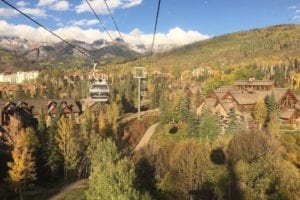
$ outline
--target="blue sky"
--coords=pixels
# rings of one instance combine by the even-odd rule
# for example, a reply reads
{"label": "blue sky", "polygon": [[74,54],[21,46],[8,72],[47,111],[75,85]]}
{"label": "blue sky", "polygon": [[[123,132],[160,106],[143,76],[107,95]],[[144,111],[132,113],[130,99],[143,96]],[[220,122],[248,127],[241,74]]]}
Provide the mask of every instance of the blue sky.
{"label": "blue sky", "polygon": [[[157,43],[165,43],[172,42],[184,44],[214,36],[248,29],[264,27],[277,24],[300,23],[300,0],[185,0],[161,0],[161,10],[157,29],[158,35]],[[6,0],[8,1],[40,22],[52,30],[68,39],[80,38],[91,43],[93,40],[106,37],[100,25],[84,0],[74,0],[70,1],[58,0],[36,0],[26,1]],[[120,30],[126,39],[132,43],[148,43],[151,41],[157,5],[158,0],[106,0],[112,10]],[[16,13],[0,1],[0,35],[11,34],[20,35],[27,37],[34,35],[44,39],[47,38],[44,32],[39,29],[31,22],[21,15]],[[108,30],[117,37],[113,23],[109,16],[103,0],[92,0],[91,3]]]}

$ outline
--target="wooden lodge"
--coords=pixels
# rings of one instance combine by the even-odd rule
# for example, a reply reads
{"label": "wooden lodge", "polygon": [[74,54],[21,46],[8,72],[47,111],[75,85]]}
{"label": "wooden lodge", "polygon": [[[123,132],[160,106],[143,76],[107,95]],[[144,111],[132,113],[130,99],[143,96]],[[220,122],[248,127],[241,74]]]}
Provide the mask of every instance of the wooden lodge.
{"label": "wooden lodge", "polygon": [[287,88],[276,88],[273,81],[257,81],[254,80],[250,81],[238,81],[231,87],[221,87],[215,90],[210,94],[208,98],[204,100],[197,110],[197,113],[200,114],[205,106],[209,109],[220,116],[225,124],[228,120],[228,114],[230,109],[234,108],[239,118],[250,123],[254,123],[252,115],[255,105],[258,100],[265,100],[267,96],[274,95],[279,111],[279,116],[282,123],[295,124],[298,117],[300,117],[300,106],[297,98],[295,94],[291,89]]}
{"label": "wooden lodge", "polygon": [[275,82],[270,80],[255,80],[255,78],[250,78],[247,80],[239,80],[235,81],[234,86],[235,88],[240,90],[255,91],[266,91],[270,90],[275,87]]}

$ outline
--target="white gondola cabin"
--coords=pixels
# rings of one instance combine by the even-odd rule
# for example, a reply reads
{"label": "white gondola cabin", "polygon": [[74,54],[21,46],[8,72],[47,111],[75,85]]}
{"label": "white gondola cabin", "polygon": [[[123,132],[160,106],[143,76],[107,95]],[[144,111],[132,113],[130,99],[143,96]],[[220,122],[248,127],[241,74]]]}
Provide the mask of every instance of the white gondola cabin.
{"label": "white gondola cabin", "polygon": [[107,102],[109,100],[109,96],[110,92],[109,86],[106,80],[104,79],[101,81],[97,81],[93,83],[90,87],[89,92],[89,96],[92,101],[105,102]]}

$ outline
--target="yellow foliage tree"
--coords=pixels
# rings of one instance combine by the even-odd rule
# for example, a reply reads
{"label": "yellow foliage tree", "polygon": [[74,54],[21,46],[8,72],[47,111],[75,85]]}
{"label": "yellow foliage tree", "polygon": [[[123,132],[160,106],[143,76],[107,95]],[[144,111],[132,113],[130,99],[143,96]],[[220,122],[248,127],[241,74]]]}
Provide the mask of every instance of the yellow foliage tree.
{"label": "yellow foliage tree", "polygon": [[36,180],[37,179],[35,163],[35,160],[32,153],[32,148],[31,150],[29,142],[27,139],[28,133],[24,130],[22,130],[16,137],[16,142],[14,148],[12,152],[12,156],[13,162],[8,162],[9,171],[8,173],[9,175],[8,180],[11,184],[15,191],[19,192],[20,198],[21,200],[22,198],[22,192],[26,184],[27,184]]}
{"label": "yellow foliage tree", "polygon": [[62,117],[59,121],[58,126],[58,131],[55,137],[58,143],[59,148],[63,156],[64,160],[64,171],[65,179],[68,179],[68,173],[70,170],[74,170],[76,168],[79,161],[79,150],[80,152],[79,141],[80,137],[74,130],[74,123],[72,118],[66,118]]}

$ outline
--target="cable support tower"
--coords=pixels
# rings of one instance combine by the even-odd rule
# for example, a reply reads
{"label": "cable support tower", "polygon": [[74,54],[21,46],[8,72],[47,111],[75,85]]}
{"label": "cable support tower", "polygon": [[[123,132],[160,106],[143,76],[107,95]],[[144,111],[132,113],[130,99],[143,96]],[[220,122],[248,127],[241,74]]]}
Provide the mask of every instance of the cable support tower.
{"label": "cable support tower", "polygon": [[91,56],[84,51],[80,49],[66,40],[55,33],[49,29],[48,28],[37,21],[33,19],[33,18],[26,14],[22,11],[11,4],[7,1],[6,0],[2,0],[2,2],[3,2],[7,5],[15,10],[30,20],[45,30],[51,34],[65,43],[70,46],[74,49],[75,49],[83,55],[90,59],[92,62],[96,62]]}

